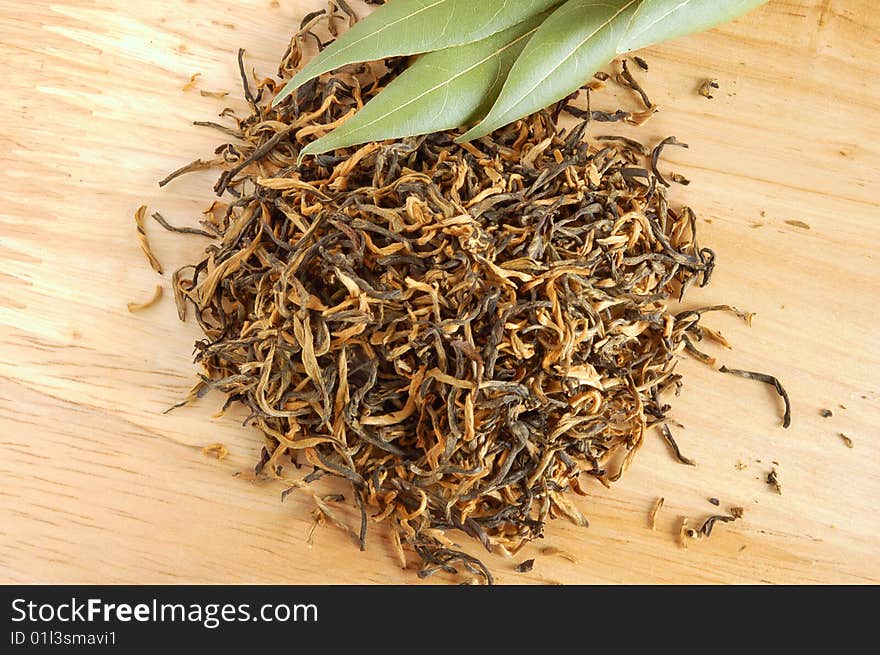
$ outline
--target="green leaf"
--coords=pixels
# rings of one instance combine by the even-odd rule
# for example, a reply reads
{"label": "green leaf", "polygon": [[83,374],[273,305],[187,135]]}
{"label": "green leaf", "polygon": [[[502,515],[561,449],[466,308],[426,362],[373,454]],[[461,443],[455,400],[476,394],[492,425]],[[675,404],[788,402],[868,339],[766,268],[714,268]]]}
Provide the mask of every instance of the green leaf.
{"label": "green leaf", "polygon": [[497,33],[560,4],[564,0],[393,0],[359,22],[315,57],[295,75],[273,101],[273,106],[277,105],[300,86],[316,76],[352,63],[382,59],[388,57],[425,53],[478,41]]}
{"label": "green leaf", "polygon": [[515,64],[495,105],[484,120],[457,140],[461,142],[481,137],[507,124],[557,102],[583,85],[592,74],[619,54],[670,39],[705,30],[733,19],[762,4],[767,0],[609,0],[605,2],[594,0],[569,0],[549,17],[532,39]]}
{"label": "green leaf", "polygon": [[422,56],[352,117],[333,131],[310,144],[300,152],[300,162],[304,156],[367,142],[422,134],[455,128],[479,119],[492,106],[511,67],[547,14],[542,14],[475,43],[436,51]]}
{"label": "green leaf", "polygon": [[619,45],[618,54],[649,46],[659,42],[706,30],[734,19],[765,3],[767,0],[642,0],[631,21],[626,35]]}
{"label": "green leaf", "polygon": [[597,69],[614,58],[618,52],[618,46],[625,36],[629,23],[639,5],[639,0],[569,0],[548,17],[529,42],[513,66],[496,103],[483,121],[456,140],[468,141],[485,135],[511,122],[547,107],[581,87]]}

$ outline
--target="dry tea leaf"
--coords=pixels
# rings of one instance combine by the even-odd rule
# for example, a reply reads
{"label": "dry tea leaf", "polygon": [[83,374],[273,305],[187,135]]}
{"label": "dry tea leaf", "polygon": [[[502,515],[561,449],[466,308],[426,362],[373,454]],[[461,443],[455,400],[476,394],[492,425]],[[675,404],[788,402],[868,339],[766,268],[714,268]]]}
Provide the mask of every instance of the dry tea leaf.
{"label": "dry tea leaf", "polygon": [[657,516],[664,503],[665,498],[660,497],[655,503],[652,509],[649,514],[649,525],[651,530],[654,531],[656,527],[656,522]]}
{"label": "dry tea leaf", "polygon": [[515,571],[519,573],[526,573],[531,572],[533,568],[535,563],[535,559],[528,559],[519,564],[515,567]]}
{"label": "dry tea leaf", "polygon": [[702,83],[698,91],[700,95],[708,99],[713,99],[714,97],[713,92],[712,94],[713,89],[719,89],[720,87],[717,79],[709,79]]}
{"label": "dry tea leaf", "polygon": [[679,447],[672,434],[667,424],[663,424],[661,427],[661,433],[677,460],[682,463],[691,466],[695,466],[696,462],[693,460],[684,456],[681,452]]}
{"label": "dry tea leaf", "polygon": [[147,206],[140,206],[137,210],[134,216],[137,230],[138,238],[140,242],[142,250],[154,271],[161,275],[163,272],[162,266],[154,254],[145,230],[144,222],[147,210]]}
{"label": "dry tea leaf", "polygon": [[778,473],[774,467],[767,475],[766,480],[767,484],[773,486],[778,494],[782,495],[782,487],[778,477]]}
{"label": "dry tea leaf", "polygon": [[678,533],[678,542],[680,547],[684,549],[688,549],[688,541],[694,537],[695,533],[692,529],[688,527],[688,521],[687,517],[682,517],[680,521],[680,525]]}
{"label": "dry tea leaf", "polygon": [[579,560],[576,556],[569,552],[553,546],[548,546],[541,549],[541,554],[547,556],[558,556],[574,564],[578,564]]}
{"label": "dry tea leaf", "polygon": [[789,428],[791,421],[791,405],[789,397],[787,393],[777,378],[766,374],[733,369],[729,369],[724,365],[718,370],[723,373],[727,373],[741,377],[765,383],[773,387],[777,393],[784,400],[784,410],[782,427]]}
{"label": "dry tea leaf", "polygon": [[161,285],[157,285],[151,298],[144,302],[139,303],[135,302],[128,302],[127,307],[128,311],[132,313],[148,309],[160,301],[163,295],[163,289]]}
{"label": "dry tea leaf", "polygon": [[225,459],[228,455],[228,448],[222,442],[203,446],[201,449],[202,454],[206,456],[212,456],[219,460]]}
{"label": "dry tea leaf", "polygon": [[196,73],[191,76],[190,80],[186,83],[182,89],[185,93],[195,88],[197,84],[197,78],[201,76],[201,73]]}

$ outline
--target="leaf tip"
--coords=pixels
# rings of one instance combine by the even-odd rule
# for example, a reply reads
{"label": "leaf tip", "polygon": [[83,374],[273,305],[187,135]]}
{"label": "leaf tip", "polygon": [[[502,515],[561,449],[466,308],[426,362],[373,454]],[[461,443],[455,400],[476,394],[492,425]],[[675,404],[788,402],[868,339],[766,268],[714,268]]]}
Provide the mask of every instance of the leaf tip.
{"label": "leaf tip", "polygon": [[315,155],[324,153],[331,149],[324,147],[322,143],[324,137],[322,137],[306,145],[300,152],[296,161],[297,166],[300,166],[307,156]]}
{"label": "leaf tip", "polygon": [[277,107],[292,94],[293,89],[290,88],[290,84],[288,84],[274,97],[271,103],[271,108],[275,108]]}

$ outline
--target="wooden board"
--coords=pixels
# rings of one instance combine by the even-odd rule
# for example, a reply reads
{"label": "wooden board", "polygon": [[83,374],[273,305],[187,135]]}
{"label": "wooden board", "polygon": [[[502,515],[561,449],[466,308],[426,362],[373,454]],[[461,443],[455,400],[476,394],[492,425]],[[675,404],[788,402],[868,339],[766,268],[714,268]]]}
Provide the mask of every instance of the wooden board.
{"label": "wooden board", "polygon": [[[211,198],[212,173],[191,175],[160,192],[155,182],[180,165],[214,150],[218,134],[191,126],[193,120],[212,120],[226,104],[242,108],[235,59],[238,46],[247,48],[249,64],[262,74],[273,73],[295,23],[322,0],[152,1],[68,0],[52,3],[6,0],[0,6],[0,51],[6,78],[0,101],[0,560],[1,582],[228,582],[285,583],[416,582],[416,576],[396,566],[386,534],[374,529],[363,554],[336,527],[318,527],[309,546],[313,504],[307,493],[294,493],[282,504],[277,484],[247,482],[234,474],[252,469],[261,442],[255,429],[240,427],[241,413],[212,420],[219,396],[164,416],[193,383],[192,344],[200,335],[195,325],[178,323],[170,293],[150,311],[129,315],[125,303],[147,297],[179,265],[193,261],[205,243],[147,226],[166,273],[159,279],[147,266],[139,250],[131,214],[144,201],[174,222],[193,224]],[[692,294],[690,304],[730,302],[758,313],[752,329],[725,315],[708,319],[736,345],[733,351],[712,350],[723,364],[778,374],[795,404],[792,429],[781,430],[778,401],[769,389],[683,360],[686,386],[674,409],[681,448],[699,464],[695,469],[674,462],[657,434],[650,439],[623,480],[609,489],[591,483],[589,497],[578,501],[592,523],[588,530],[553,522],[542,541],[509,560],[485,556],[502,583],[880,583],[880,373],[876,304],[880,294],[877,180],[880,175],[879,14],[871,0],[776,0],[730,26],[649,49],[645,84],[663,110],[641,130],[647,140],[674,134],[692,147],[668,151],[667,166],[694,181],[673,194],[701,215],[702,240],[717,251],[719,264],[713,284]],[[676,536],[680,518],[700,521],[714,511],[708,496],[746,508],[744,521],[717,526],[712,538],[680,549]],[[225,442],[231,454],[223,461],[206,458],[200,447]],[[648,527],[648,513],[658,495],[667,499],[653,532]],[[712,101],[695,91],[710,76],[722,85]],[[784,492],[779,496],[764,481],[772,466],[778,469]],[[569,552],[578,562],[539,553],[548,544]],[[513,573],[514,563],[537,556],[532,573]],[[199,90],[230,90],[227,102],[200,96]],[[199,72],[195,91],[181,90]],[[848,449],[838,433],[853,438]]]}

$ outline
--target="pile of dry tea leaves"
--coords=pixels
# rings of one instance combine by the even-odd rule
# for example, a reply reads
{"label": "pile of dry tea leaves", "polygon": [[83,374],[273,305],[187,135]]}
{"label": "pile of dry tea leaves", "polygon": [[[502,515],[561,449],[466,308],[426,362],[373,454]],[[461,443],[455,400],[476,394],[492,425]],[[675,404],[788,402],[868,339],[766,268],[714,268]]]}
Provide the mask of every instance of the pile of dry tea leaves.
{"label": "pile of dry tea leaves", "polygon": [[[668,307],[694,283],[707,284],[714,265],[713,252],[698,245],[694,212],[668,206],[666,181],[655,171],[663,142],[653,151],[625,137],[585,142],[589,120],[631,120],[630,113],[582,112],[582,123],[566,133],[555,125],[564,102],[469,144],[454,144],[455,133],[439,133],[296,160],[303,146],[341,123],[396,76],[405,61],[389,59],[381,71],[363,64],[313,80],[277,109],[269,106],[281,83],[268,78],[254,83],[240,66],[251,113],[222,130],[231,137],[214,162],[198,161],[175,174],[213,164],[224,169],[214,190],[228,201],[215,201],[202,224],[216,239],[199,262],[173,273],[174,293],[182,319],[190,308],[206,336],[196,347],[204,372],[190,400],[216,388],[228,395],[227,405],[242,403],[266,439],[258,474],[283,477],[293,465],[312,467],[305,483],[326,475],[345,479],[362,516],[359,539],[363,548],[369,524],[388,525],[403,566],[410,548],[422,558],[421,576],[458,569],[492,581],[487,567],[455,545],[453,530],[469,534],[491,551],[511,554],[541,534],[548,519],[560,516],[587,525],[568,492],[583,494],[581,473],[608,484],[621,476],[642,444],[648,427],[663,420],[668,408],[660,393],[680,384],[675,358],[703,337],[699,321],[703,310],[672,313]],[[302,48],[326,13],[309,15],[282,63],[279,79],[288,79],[303,59]]]}

